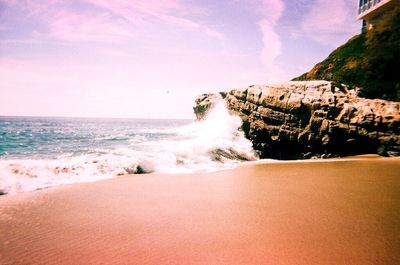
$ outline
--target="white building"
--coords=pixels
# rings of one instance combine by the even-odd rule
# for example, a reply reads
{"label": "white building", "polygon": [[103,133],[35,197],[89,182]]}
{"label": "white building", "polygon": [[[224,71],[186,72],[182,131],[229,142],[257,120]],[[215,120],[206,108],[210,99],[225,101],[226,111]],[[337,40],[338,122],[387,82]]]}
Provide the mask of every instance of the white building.
{"label": "white building", "polygon": [[400,0],[359,0],[358,15],[357,19],[363,20],[363,27],[362,32],[365,32],[373,28],[373,27],[382,15],[382,14],[396,6],[400,6]]}

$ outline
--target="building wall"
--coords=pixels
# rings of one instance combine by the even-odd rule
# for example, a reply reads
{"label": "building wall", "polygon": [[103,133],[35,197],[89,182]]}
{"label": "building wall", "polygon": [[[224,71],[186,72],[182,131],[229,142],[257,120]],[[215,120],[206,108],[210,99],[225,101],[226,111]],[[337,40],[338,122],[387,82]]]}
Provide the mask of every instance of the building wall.
{"label": "building wall", "polygon": [[362,33],[372,29],[375,24],[377,23],[387,10],[393,9],[396,5],[400,7],[400,0],[359,0],[358,11],[358,19],[363,20]]}

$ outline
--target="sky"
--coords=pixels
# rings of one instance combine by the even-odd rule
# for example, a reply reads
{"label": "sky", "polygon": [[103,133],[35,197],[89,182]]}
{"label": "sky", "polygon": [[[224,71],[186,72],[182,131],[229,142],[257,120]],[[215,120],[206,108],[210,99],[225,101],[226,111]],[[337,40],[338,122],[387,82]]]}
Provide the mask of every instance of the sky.
{"label": "sky", "polygon": [[194,100],[198,95],[252,85],[286,81],[309,70],[337,47],[360,32],[361,22],[356,20],[357,0],[197,0],[0,0],[0,115],[25,116],[107,117],[126,118],[194,118],[193,111]]}

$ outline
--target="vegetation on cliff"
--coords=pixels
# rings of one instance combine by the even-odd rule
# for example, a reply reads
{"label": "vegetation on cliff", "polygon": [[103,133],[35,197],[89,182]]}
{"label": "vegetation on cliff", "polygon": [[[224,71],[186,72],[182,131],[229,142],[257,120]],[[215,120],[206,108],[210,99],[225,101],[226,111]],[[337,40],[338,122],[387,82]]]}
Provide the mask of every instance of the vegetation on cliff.
{"label": "vegetation on cliff", "polygon": [[345,44],[334,51],[323,61],[314,66],[310,71],[300,76],[292,80],[327,80],[332,81],[338,84],[344,83],[352,87],[357,87],[361,88],[360,95],[369,98],[379,98],[389,100],[400,101],[400,8],[396,8],[389,12],[377,23],[375,27],[366,34],[357,35],[351,39]]}

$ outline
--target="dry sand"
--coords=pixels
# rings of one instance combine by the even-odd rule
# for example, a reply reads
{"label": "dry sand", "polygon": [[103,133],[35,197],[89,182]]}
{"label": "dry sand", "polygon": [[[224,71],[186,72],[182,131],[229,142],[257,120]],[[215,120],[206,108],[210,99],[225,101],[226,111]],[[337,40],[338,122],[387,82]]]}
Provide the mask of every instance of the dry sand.
{"label": "dry sand", "polygon": [[390,158],[362,157],[355,159],[308,162],[251,163],[232,170],[206,174],[168,175],[155,174],[131,176],[93,183],[71,185],[12,196],[0,196],[0,264],[363,264],[400,264],[400,158]]}

